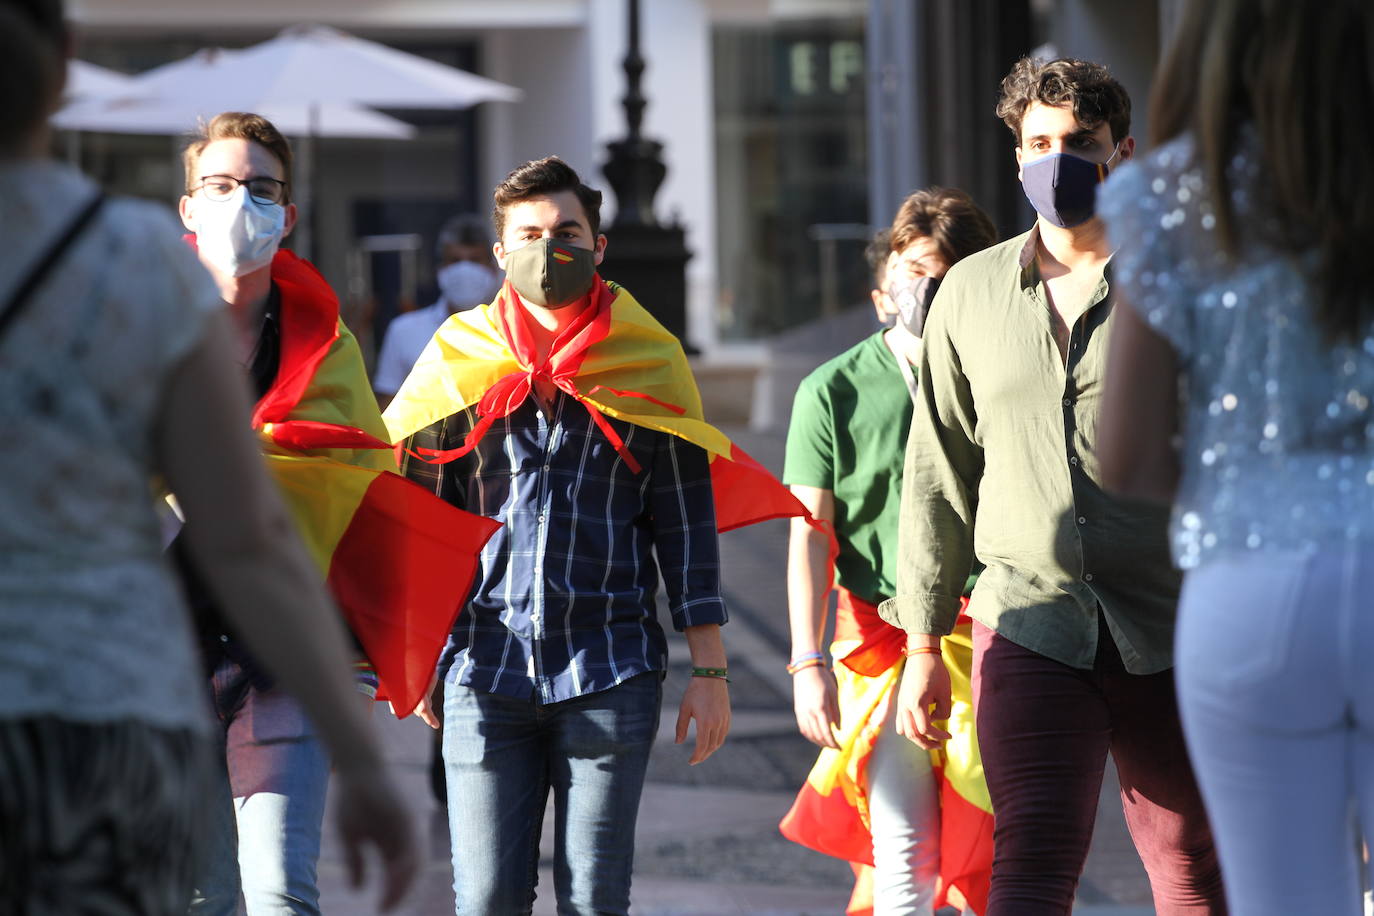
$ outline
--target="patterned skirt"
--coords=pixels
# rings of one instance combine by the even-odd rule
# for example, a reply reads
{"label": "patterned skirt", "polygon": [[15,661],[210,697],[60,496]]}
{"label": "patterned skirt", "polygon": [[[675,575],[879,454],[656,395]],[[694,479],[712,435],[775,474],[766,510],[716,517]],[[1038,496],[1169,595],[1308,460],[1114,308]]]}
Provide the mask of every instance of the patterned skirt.
{"label": "patterned skirt", "polygon": [[190,900],[201,814],[206,794],[208,741],[190,732],[159,729],[132,721],[96,725],[67,722],[54,718],[0,720],[0,916],[78,916],[91,913],[113,916],[184,916]]}

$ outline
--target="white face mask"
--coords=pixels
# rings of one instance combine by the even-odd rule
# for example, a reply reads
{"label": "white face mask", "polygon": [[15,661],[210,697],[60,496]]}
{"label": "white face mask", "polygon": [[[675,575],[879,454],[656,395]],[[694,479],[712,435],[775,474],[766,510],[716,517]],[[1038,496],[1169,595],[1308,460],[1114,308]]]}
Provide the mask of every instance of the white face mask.
{"label": "white face mask", "polygon": [[462,311],[490,302],[499,286],[499,276],[495,271],[484,265],[468,261],[459,261],[441,268],[437,275],[437,282],[443,296],[452,311]]}
{"label": "white face mask", "polygon": [[198,250],[201,258],[214,269],[229,276],[240,277],[270,264],[283,236],[285,224],[285,208],[279,204],[260,204],[248,195],[246,187],[238,186],[228,200],[216,201],[196,197],[194,213]]}

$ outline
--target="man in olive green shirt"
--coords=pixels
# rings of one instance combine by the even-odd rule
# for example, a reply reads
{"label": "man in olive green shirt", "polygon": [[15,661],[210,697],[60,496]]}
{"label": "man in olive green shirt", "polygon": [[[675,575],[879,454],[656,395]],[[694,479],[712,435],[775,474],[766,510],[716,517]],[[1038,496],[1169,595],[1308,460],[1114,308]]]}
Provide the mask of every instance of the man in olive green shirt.
{"label": "man in olive green shirt", "polygon": [[883,618],[907,630],[910,656],[898,694],[897,730],[925,748],[948,737],[934,722],[948,715],[950,688],[946,668],[926,651],[954,627],[961,590],[975,557],[986,565],[967,611],[975,620],[974,696],[982,756],[996,821],[992,889],[987,916],[1068,914],[1088,847],[1107,752],[1116,760],[1127,821],[1151,879],[1158,914],[1222,913],[1226,909],[1211,836],[1186,756],[1173,693],[1171,649],[1179,577],[1169,564],[1166,511],[1105,494],[1098,484],[1095,438],[1112,305],[1107,267],[1111,252],[1102,223],[1092,214],[1096,185],[1133,152],[1129,97],[1102,66],[1079,61],[1025,61],[1005,78],[997,111],[1015,135],[1020,178],[1039,218],[1031,231],[965,260],[948,272],[926,325],[919,387],[904,469],[896,596],[881,606]]}

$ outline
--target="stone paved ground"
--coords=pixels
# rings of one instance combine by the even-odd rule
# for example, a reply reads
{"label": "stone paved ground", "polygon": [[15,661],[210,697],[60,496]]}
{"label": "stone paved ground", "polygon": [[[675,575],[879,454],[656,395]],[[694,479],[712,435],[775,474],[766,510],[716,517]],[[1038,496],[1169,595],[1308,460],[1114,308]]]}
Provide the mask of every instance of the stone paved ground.
{"label": "stone paved ground", "polygon": [[[723,579],[733,619],[726,631],[731,666],[735,724],[727,744],[703,766],[687,767],[688,748],[671,744],[677,703],[686,679],[686,643],[674,638],[660,736],[652,759],[637,834],[634,912],[642,916],[834,916],[843,912],[852,875],[846,865],[785,841],[775,829],[814,760],[815,749],[797,735],[790,708],[790,687],[786,673],[785,522],[770,522],[722,536]],[[446,825],[428,790],[429,735],[422,724],[377,715],[377,726],[425,837],[427,857],[417,888],[400,912],[412,916],[435,916],[453,911]],[[1076,916],[1143,916],[1151,912],[1143,871],[1129,843],[1109,773]],[[323,911],[330,916],[369,916],[376,911],[369,898],[352,896],[343,885],[343,868],[331,835],[327,840],[320,867]],[[745,448],[774,470],[780,470],[782,437],[731,429]],[[536,915],[554,914],[551,887],[552,846],[546,829]]]}

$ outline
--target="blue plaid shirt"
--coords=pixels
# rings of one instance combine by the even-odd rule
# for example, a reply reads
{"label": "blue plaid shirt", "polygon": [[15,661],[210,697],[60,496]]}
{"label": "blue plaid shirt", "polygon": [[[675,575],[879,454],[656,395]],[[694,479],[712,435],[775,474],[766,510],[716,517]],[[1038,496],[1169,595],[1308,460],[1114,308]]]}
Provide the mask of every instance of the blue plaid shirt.
{"label": "blue plaid shirt", "polygon": [[[448,464],[432,465],[407,457],[403,473],[454,505],[505,523],[483,550],[479,576],[471,600],[455,624],[438,667],[445,678],[484,691],[552,703],[610,688],[635,675],[666,668],[667,648],[655,604],[660,565],[674,628],[724,623],[728,617],[720,592],[717,535],[708,456],[703,449],[674,436],[607,417],[643,470],[633,474],[581,404],[560,391],[548,414],[532,394],[510,415],[496,421],[473,452]],[[413,434],[409,445],[441,449],[458,448],[478,418],[470,407]]]}

